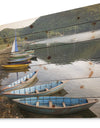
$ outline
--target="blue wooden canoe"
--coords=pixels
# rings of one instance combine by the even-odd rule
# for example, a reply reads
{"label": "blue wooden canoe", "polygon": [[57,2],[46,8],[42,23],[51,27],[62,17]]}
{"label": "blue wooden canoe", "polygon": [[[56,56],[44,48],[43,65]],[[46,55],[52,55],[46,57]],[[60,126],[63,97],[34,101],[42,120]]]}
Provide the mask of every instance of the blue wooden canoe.
{"label": "blue wooden canoe", "polygon": [[12,83],[11,84],[4,87],[1,86],[1,89],[2,93],[8,91],[10,91],[22,88],[29,86],[34,80],[37,76],[38,71],[34,71],[34,72],[27,75],[23,77]]}
{"label": "blue wooden canoe", "polygon": [[55,115],[66,114],[74,113],[80,111],[88,109],[90,107],[98,101],[95,99],[90,99],[76,98],[60,97],[48,96],[50,97],[32,97],[28,98],[14,99],[12,100],[14,101],[23,109],[27,110],[28,111],[35,112],[33,113],[49,114]]}
{"label": "blue wooden canoe", "polygon": [[58,81],[47,84],[34,86],[32,87],[25,88],[21,89],[8,92],[4,92],[3,95],[7,96],[7,97],[15,99],[16,98],[22,98],[27,97],[38,96],[51,95],[57,92],[63,88],[66,84],[65,84],[68,80],[64,81]]}

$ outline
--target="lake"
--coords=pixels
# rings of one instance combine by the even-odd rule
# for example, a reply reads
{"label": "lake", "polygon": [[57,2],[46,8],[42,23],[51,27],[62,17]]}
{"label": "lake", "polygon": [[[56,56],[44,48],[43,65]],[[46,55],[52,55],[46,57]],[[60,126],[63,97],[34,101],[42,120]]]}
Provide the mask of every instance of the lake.
{"label": "lake", "polygon": [[[100,40],[95,40],[93,41],[85,41],[83,44],[82,42],[74,43],[67,44],[62,42],[63,43],[45,44],[27,45],[26,44],[25,49],[29,50],[31,49],[35,49],[35,54],[37,57],[37,61],[32,61],[28,70],[19,71],[15,70],[9,71],[2,71],[2,74],[0,74],[0,79],[1,85],[7,85],[21,77],[22,77],[31,72],[34,72],[35,70],[39,70],[39,72],[37,76],[38,80],[36,84],[37,85],[43,84],[46,83],[50,83],[51,81],[62,80],[69,80],[63,90],[62,90],[56,94],[55,95],[71,97],[96,98],[100,99]],[[98,102],[89,109],[91,110],[87,110],[83,112],[79,112],[74,114],[69,115],[55,116],[43,115],[32,113],[22,110],[20,110],[26,118],[51,118],[55,117],[62,118],[83,118],[100,117],[100,102]]]}

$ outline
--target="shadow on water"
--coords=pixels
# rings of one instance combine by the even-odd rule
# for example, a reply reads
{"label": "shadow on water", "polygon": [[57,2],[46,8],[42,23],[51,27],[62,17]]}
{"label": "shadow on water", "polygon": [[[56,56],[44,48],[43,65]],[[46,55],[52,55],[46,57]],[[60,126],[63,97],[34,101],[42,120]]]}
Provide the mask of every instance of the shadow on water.
{"label": "shadow on water", "polygon": [[64,95],[69,94],[63,89],[58,92],[52,95],[55,96],[66,96]]}
{"label": "shadow on water", "polygon": [[81,111],[76,113],[70,114],[65,115],[67,114],[64,115],[51,115],[39,114],[33,113],[20,109],[20,111],[24,118],[93,118],[97,117],[93,112],[88,109],[88,110]]}
{"label": "shadow on water", "polygon": [[40,50],[37,49],[35,52],[35,55],[39,58],[44,60],[48,62],[49,59],[49,62],[56,64],[68,64],[77,60],[90,60],[99,61],[100,63],[100,40],[88,40],[90,41],[86,41],[83,43],[80,42],[75,44],[71,43],[72,44],[66,44],[62,42],[63,43],[57,43],[49,44],[51,45],[47,47],[46,44],[39,44],[31,46],[31,48],[39,47],[43,47],[43,46],[47,48],[43,49],[45,48],[42,49],[38,49]]}
{"label": "shadow on water", "polygon": [[1,70],[0,71],[0,86],[1,84],[2,79],[7,78],[9,74],[10,73],[5,72],[7,71]]}
{"label": "shadow on water", "polygon": [[27,68],[25,69],[21,69],[13,70],[15,69],[11,70],[2,70],[5,72],[10,73],[14,73],[18,72],[16,73],[21,72],[26,72],[30,70]]}

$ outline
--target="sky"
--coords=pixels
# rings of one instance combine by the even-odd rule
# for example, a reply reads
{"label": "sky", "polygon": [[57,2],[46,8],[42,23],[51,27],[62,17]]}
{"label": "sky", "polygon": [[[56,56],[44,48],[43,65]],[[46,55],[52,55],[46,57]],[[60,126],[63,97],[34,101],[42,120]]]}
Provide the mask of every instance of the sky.
{"label": "sky", "polygon": [[[41,16],[46,15],[63,11],[67,11],[68,10],[77,8],[91,5],[100,3],[100,0],[0,0],[0,29],[2,29],[6,27],[7,26],[11,26],[16,27],[16,25],[14,25],[18,21],[22,21],[18,23],[17,27],[24,27],[30,24],[34,21],[34,17],[35,19]],[[25,20],[24,24],[23,24],[22,20]],[[13,23],[13,26],[12,24]]]}

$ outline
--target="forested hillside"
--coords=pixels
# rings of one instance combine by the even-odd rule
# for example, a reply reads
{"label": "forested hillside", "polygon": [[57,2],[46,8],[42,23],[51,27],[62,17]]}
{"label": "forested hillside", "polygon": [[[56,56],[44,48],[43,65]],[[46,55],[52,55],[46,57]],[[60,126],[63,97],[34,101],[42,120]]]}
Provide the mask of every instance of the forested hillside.
{"label": "forested hillside", "polygon": [[[28,40],[33,40],[46,38],[50,38],[54,36],[59,36],[71,34],[83,32],[88,31],[93,31],[99,29],[100,29],[100,4],[98,4],[96,5],[90,6],[81,8],[68,11],[66,11],[49,15],[43,16],[42,16],[35,21],[34,23],[27,27],[19,29],[16,29],[16,34],[18,38],[19,36],[18,40],[22,40],[24,39],[30,41]],[[10,38],[13,37],[14,37],[15,33],[15,30],[13,29],[5,29],[0,32],[0,44],[5,43],[11,43],[14,38]]]}

